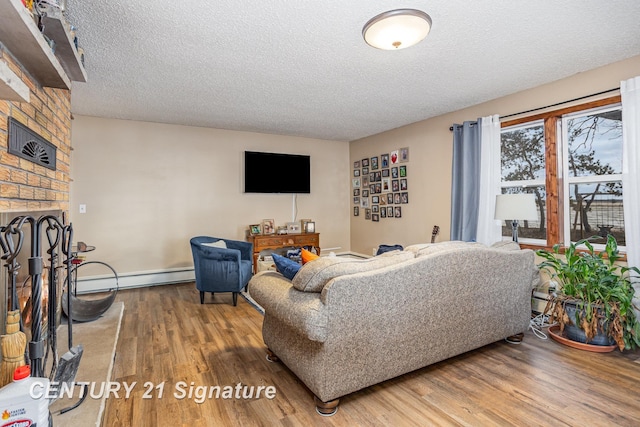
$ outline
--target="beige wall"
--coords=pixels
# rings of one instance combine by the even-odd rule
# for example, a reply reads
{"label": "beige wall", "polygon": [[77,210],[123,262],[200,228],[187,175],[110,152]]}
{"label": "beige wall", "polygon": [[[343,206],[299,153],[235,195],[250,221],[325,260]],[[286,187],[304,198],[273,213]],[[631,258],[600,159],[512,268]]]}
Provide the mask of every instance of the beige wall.
{"label": "beige wall", "polygon": [[[551,104],[617,87],[620,81],[640,74],[640,55],[624,61],[575,75],[559,81],[356,141],[350,143],[172,125],[77,116],[72,124],[72,174],[70,218],[75,228],[76,238],[98,247],[89,258],[108,261],[122,274],[191,266],[188,238],[203,233],[242,240],[246,226],[266,218],[274,218],[277,224],[283,224],[292,218],[292,197],[288,195],[258,195],[242,193],[242,154],[245,149],[310,154],[312,158],[312,195],[298,195],[298,218],[314,218],[324,248],[334,247],[369,254],[380,244],[408,244],[429,241],[434,224],[442,227],[437,241],[449,240],[452,135],[448,128],[453,124],[493,114],[505,115]],[[353,161],[382,154],[403,147],[409,147],[408,177],[410,203],[403,206],[403,219],[382,219],[377,223],[364,220],[364,212],[358,217],[353,217],[351,182]],[[79,203],[87,204],[87,214],[78,214]]]}
{"label": "beige wall", "polygon": [[[353,142],[349,145],[351,162],[367,157],[376,156],[403,147],[410,147],[410,158],[408,170],[409,205],[403,205],[403,219],[381,219],[379,223],[365,220],[363,211],[359,217],[351,217],[351,250],[368,254],[381,243],[406,245],[430,240],[433,225],[439,225],[442,229],[436,241],[449,240],[452,135],[449,129],[452,124],[467,121],[494,114],[507,115],[564,101],[618,87],[621,80],[640,75],[640,55],[632,58],[600,68],[583,72],[559,81],[498,99]],[[612,96],[618,93],[611,93],[600,97]],[[482,84],[480,76],[477,84]]]}
{"label": "beige wall", "polygon": [[[75,239],[97,247],[87,258],[108,262],[121,274],[192,266],[189,239],[196,235],[208,235],[243,240],[246,227],[268,218],[280,225],[292,220],[293,195],[276,194],[244,194],[242,189],[243,151],[248,150],[307,154],[311,156],[312,182],[311,194],[297,196],[298,218],[310,218],[316,221],[316,230],[320,232],[321,246],[349,249],[349,201],[346,196],[349,188],[348,143],[283,136],[153,123],[76,116],[72,123],[73,147],[72,159],[71,212],[70,216],[75,232]],[[83,215],[78,212],[79,204],[86,204],[87,212]]]}

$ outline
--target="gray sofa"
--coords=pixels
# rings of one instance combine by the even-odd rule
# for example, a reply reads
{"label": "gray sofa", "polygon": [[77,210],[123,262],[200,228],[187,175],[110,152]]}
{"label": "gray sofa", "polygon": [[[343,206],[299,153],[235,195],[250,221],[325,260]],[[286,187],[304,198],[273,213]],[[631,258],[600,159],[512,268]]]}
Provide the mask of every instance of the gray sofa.
{"label": "gray sofa", "polygon": [[291,281],[275,271],[258,273],[249,283],[249,293],[264,309],[263,338],[271,358],[281,360],[315,394],[316,410],[322,415],[330,415],[336,412],[340,397],[361,389],[525,331],[529,325],[531,310],[531,293],[538,277],[533,250],[521,250],[514,244],[487,247],[478,243],[445,242],[434,244],[417,245],[364,260],[321,257],[303,266]]}

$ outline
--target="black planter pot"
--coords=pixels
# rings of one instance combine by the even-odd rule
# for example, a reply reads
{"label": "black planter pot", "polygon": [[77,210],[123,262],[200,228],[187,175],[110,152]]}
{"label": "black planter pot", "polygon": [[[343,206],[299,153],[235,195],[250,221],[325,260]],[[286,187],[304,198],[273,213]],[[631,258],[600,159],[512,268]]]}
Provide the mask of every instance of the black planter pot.
{"label": "black planter pot", "polygon": [[580,328],[574,325],[577,310],[583,310],[579,308],[577,303],[571,302],[565,302],[564,309],[571,322],[570,324],[565,324],[564,329],[564,335],[567,339],[578,342],[601,346],[609,346],[615,344],[615,340],[607,335],[606,331],[608,328],[608,321],[603,321],[597,335],[588,341],[585,332]]}

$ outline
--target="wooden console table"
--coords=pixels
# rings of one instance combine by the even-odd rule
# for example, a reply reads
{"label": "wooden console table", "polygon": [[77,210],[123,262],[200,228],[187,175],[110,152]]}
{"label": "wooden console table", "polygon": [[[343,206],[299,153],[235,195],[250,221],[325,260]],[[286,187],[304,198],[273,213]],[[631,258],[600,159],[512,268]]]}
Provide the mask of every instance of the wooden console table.
{"label": "wooden console table", "polygon": [[319,233],[301,233],[297,234],[293,234],[279,235],[275,234],[269,235],[247,235],[247,241],[253,243],[253,266],[254,272],[257,272],[257,262],[260,252],[265,249],[276,249],[286,247],[296,247],[311,246],[315,248],[319,256],[320,253],[319,240]]}

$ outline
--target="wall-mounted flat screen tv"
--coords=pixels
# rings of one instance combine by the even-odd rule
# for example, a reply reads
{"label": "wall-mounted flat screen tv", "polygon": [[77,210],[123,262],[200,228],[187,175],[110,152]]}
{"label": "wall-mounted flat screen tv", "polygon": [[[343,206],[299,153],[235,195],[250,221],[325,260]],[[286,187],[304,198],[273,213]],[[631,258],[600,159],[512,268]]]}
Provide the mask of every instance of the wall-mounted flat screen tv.
{"label": "wall-mounted flat screen tv", "polygon": [[296,193],[301,194],[310,193],[310,156],[306,155],[244,151],[244,193]]}

